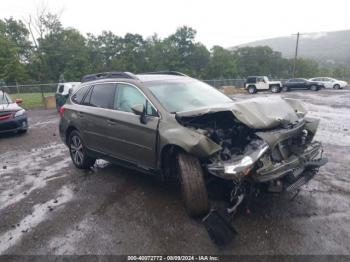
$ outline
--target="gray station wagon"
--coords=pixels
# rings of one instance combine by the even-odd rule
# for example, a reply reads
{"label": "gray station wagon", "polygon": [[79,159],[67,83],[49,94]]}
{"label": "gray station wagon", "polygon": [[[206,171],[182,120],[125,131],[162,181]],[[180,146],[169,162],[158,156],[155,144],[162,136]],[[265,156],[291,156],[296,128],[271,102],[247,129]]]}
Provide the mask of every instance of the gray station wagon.
{"label": "gray station wagon", "polygon": [[180,182],[185,206],[189,214],[194,216],[206,214],[210,208],[211,199],[208,195],[210,185],[216,181],[229,204],[228,213],[232,213],[242,201],[245,195],[262,189],[273,192],[280,192],[293,190],[308,182],[327,161],[322,155],[322,143],[313,140],[318,126],[319,120],[306,117],[306,112],[299,101],[277,97],[248,99],[236,102],[207,84],[177,72],[165,72],[138,74],[119,72],[110,72],[83,76],[81,87],[71,95],[61,110],[61,118],[59,128],[62,139],[67,145],[74,165],[79,168],[89,168],[100,158],[150,174],[157,174],[167,179],[174,179]]}

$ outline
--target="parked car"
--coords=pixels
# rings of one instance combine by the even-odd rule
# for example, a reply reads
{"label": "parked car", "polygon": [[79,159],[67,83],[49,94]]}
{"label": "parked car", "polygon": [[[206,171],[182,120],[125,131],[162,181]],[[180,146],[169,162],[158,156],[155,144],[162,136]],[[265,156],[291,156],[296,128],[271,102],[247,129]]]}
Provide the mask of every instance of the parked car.
{"label": "parked car", "polygon": [[348,83],[344,81],[335,79],[334,78],[326,77],[315,77],[317,78],[312,78],[308,80],[310,81],[322,83],[325,87],[325,88],[329,88],[340,89],[344,88],[348,86]]}
{"label": "parked car", "polygon": [[265,76],[250,76],[246,78],[245,86],[246,90],[251,94],[253,94],[259,91],[265,91],[269,90],[274,93],[280,92],[282,87],[282,83],[279,81],[271,81]]}
{"label": "parked car", "polygon": [[28,127],[28,123],[26,111],[18,105],[22,103],[22,99],[16,99],[14,103],[6,92],[0,90],[0,133],[11,132],[18,132],[23,133],[27,131]]}
{"label": "parked car", "polygon": [[64,105],[68,97],[70,92],[75,89],[79,87],[80,83],[81,82],[68,82],[64,83],[59,83],[57,87],[57,90],[55,95],[56,105],[57,111]]}
{"label": "parked car", "polygon": [[317,91],[324,87],[325,86],[321,83],[315,81],[311,81],[303,78],[292,78],[294,79],[290,79],[284,83],[282,90],[285,91],[289,91],[293,89],[309,89],[313,91]]}
{"label": "parked car", "polygon": [[166,179],[179,179],[185,206],[189,214],[194,216],[206,214],[210,208],[208,189],[215,181],[219,183],[221,190],[230,207],[226,212],[233,213],[245,195],[264,190],[280,192],[293,190],[308,182],[327,161],[322,155],[322,144],[313,140],[320,120],[306,117],[306,111],[298,101],[279,97],[273,97],[267,100],[261,97],[235,102],[216,89],[200,81],[178,73],[169,72],[142,74],[135,75],[130,73],[115,72],[84,76],[81,87],[71,95],[60,111],[61,117],[59,125],[60,136],[69,149],[71,158],[76,168],[87,169],[94,165],[96,159],[100,158],[150,174],[162,176]]}

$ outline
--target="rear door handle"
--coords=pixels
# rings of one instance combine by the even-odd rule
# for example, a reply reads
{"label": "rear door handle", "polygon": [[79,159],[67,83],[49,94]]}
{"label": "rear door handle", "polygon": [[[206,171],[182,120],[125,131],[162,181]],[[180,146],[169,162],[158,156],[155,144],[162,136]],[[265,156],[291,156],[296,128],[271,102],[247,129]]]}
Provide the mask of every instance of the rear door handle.
{"label": "rear door handle", "polygon": [[79,118],[83,118],[84,117],[84,113],[80,112],[77,113],[77,114]]}
{"label": "rear door handle", "polygon": [[112,125],[116,125],[117,123],[118,122],[112,119],[108,119],[107,122],[108,124]]}

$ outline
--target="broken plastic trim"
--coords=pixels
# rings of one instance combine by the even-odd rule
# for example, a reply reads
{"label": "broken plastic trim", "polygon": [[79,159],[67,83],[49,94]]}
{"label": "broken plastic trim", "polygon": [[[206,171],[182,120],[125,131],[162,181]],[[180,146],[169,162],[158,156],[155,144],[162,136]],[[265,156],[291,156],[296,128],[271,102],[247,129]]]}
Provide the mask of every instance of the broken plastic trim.
{"label": "broken plastic trim", "polygon": [[236,161],[231,161],[219,162],[208,165],[207,168],[210,173],[221,178],[230,180],[237,177],[247,175],[253,166],[256,162],[269,148],[267,143],[263,142],[263,143],[259,145],[257,149],[252,152],[248,154],[243,156],[240,160]]}

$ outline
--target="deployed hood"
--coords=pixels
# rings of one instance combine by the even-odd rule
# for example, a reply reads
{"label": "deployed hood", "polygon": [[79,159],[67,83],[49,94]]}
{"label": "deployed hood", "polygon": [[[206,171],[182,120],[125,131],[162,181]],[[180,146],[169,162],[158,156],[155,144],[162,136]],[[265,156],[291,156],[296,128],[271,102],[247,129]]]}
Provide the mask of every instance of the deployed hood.
{"label": "deployed hood", "polygon": [[238,120],[247,126],[254,129],[268,129],[275,128],[283,124],[296,124],[301,116],[305,115],[306,111],[297,100],[287,99],[283,99],[280,97],[258,97],[228,104],[204,108],[188,111],[176,113],[176,116],[179,120],[222,111],[231,111]]}

